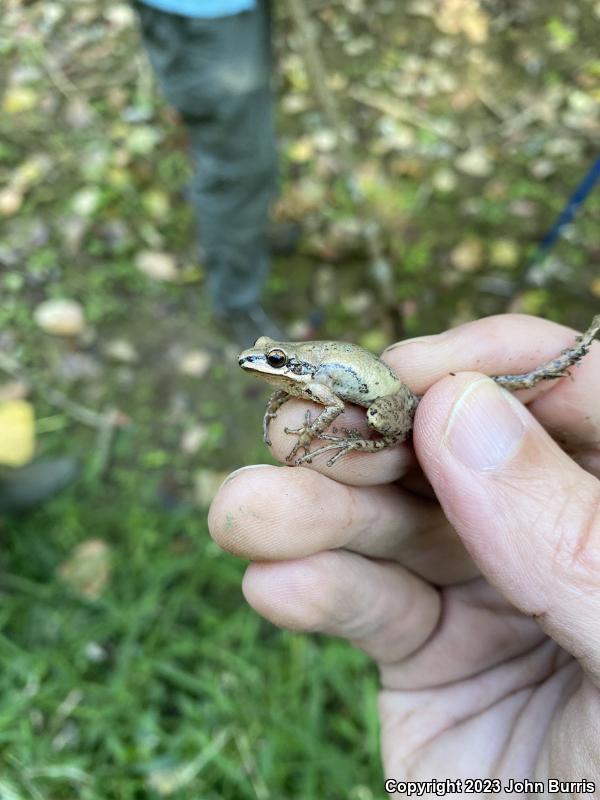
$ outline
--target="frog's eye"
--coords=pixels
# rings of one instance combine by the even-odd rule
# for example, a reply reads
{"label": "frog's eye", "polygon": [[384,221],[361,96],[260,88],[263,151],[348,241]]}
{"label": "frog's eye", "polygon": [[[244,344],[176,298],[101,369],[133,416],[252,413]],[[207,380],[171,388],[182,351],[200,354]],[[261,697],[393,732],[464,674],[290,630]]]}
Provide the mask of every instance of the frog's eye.
{"label": "frog's eye", "polygon": [[272,349],[267,355],[267,363],[271,366],[275,368],[279,368],[284,366],[287,361],[287,357],[284,351],[280,349]]}

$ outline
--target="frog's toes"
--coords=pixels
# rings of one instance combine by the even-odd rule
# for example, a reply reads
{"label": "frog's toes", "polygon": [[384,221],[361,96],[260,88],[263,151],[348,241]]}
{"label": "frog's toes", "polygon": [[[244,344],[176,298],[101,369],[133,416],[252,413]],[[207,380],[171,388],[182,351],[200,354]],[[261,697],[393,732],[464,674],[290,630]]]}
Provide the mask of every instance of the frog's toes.
{"label": "frog's toes", "polygon": [[301,426],[303,427],[293,429],[288,427],[284,427],[284,432],[285,434],[294,435],[301,435],[305,433],[306,431],[305,426]]}
{"label": "frog's toes", "polygon": [[292,460],[300,448],[301,446],[300,441],[298,441],[293,447],[291,451],[287,455],[285,460],[288,461],[288,462]]}
{"label": "frog's toes", "polygon": [[313,458],[313,454],[307,448],[305,454],[299,458],[296,459],[295,464],[297,467],[303,464],[312,463]]}
{"label": "frog's toes", "polygon": [[304,449],[304,455],[297,459],[296,458],[295,464],[298,465],[302,463],[310,463],[312,460],[312,455],[310,451],[308,446],[298,441],[294,446],[286,458],[286,461],[292,461],[299,449]]}
{"label": "frog's toes", "polygon": [[294,429],[286,427],[284,429],[285,434],[297,435],[302,438],[306,433],[307,434],[311,426],[312,420],[310,411],[306,411],[305,415],[304,424],[298,428]]}
{"label": "frog's toes", "polygon": [[340,443],[340,446],[349,439],[347,437],[339,436],[328,434],[322,433],[324,434],[319,434],[317,438],[324,440]]}
{"label": "frog's toes", "polygon": [[339,451],[326,462],[327,466],[331,467],[343,456],[347,453],[351,452],[354,448],[350,445],[344,445],[340,447]]}

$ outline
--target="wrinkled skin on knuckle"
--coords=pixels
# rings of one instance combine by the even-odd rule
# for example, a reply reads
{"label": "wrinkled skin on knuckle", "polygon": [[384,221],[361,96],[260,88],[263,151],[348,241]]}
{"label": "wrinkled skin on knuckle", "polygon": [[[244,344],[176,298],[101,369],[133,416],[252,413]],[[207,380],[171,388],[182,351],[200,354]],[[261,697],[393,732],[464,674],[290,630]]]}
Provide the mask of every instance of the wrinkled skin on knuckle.
{"label": "wrinkled skin on knuckle", "polygon": [[583,485],[579,484],[573,487],[554,522],[556,532],[553,557],[554,571],[567,582],[574,581],[583,588],[596,587],[600,584],[600,482],[591,476]]}

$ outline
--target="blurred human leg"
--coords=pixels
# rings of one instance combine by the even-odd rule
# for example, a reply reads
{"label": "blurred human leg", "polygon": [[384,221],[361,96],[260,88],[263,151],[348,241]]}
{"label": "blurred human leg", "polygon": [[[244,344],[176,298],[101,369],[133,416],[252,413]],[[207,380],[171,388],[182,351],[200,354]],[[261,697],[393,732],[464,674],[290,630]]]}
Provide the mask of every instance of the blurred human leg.
{"label": "blurred human leg", "polygon": [[209,291],[214,310],[219,316],[232,318],[247,314],[261,316],[260,299],[269,267],[269,260],[266,236],[269,207],[275,195],[277,168],[272,106],[270,24],[267,0],[258,0],[255,9],[230,16],[208,19],[191,18],[163,12],[141,4],[137,5],[145,45],[161,86],[167,98],[180,113],[188,126],[195,167],[191,195],[197,215]]}

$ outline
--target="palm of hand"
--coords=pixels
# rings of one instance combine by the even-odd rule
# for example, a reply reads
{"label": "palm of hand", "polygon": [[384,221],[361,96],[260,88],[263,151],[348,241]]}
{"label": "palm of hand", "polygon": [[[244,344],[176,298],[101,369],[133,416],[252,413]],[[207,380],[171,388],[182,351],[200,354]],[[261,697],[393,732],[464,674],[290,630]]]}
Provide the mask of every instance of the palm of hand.
{"label": "palm of hand", "polygon": [[596,744],[600,697],[597,687],[585,676],[577,661],[542,632],[536,622],[513,609],[481,578],[467,584],[444,588],[441,622],[427,642],[405,661],[381,666],[382,686],[380,705],[385,775],[406,780],[425,780],[434,776],[457,778],[499,777],[504,782],[510,778],[592,780],[600,787],[600,764],[590,774]]}

